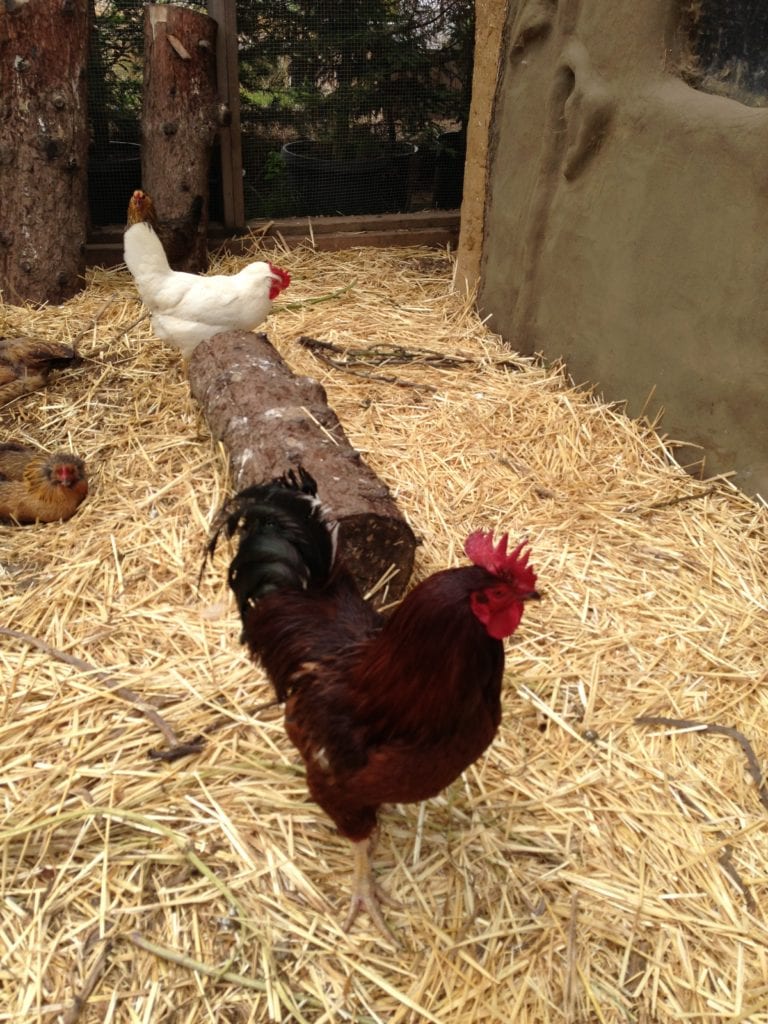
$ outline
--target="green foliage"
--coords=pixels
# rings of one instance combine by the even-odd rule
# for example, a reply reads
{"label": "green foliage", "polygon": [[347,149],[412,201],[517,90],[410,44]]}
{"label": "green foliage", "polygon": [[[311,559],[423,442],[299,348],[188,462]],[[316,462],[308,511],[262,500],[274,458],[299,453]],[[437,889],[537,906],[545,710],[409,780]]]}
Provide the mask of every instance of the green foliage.
{"label": "green foliage", "polygon": [[338,0],[334,3],[311,0],[253,0],[239,9],[241,80],[246,88],[272,94],[273,101],[253,112],[252,120],[264,127],[284,122],[286,109],[293,113],[292,125],[300,136],[332,141],[338,149],[359,148],[360,127],[370,135],[392,139],[417,137],[438,122],[466,123],[470,101],[474,27],[474,0]]}
{"label": "green foliage", "polygon": [[143,9],[135,0],[101,0],[97,5],[91,0],[91,28],[89,58],[89,80],[88,85],[89,109],[93,146],[98,157],[104,155],[111,140],[138,141],[142,95]]}
{"label": "green foliage", "polygon": [[[376,139],[415,141],[429,152],[441,129],[465,126],[469,110],[474,38],[474,0],[242,0],[237,5],[246,200],[249,216],[280,216],[295,213],[295,199],[278,154],[283,143],[300,137],[326,141],[337,154],[363,155]],[[91,55],[89,73],[89,106],[94,156],[103,160],[111,140],[140,142],[144,7],[142,0],[92,0]],[[205,10],[204,2],[187,4]]]}
{"label": "green foliage", "polygon": [[285,165],[274,142],[262,140],[253,135],[243,135],[244,188],[245,210],[247,218],[265,218],[293,216],[298,214],[296,195],[288,180]]}
{"label": "green foliage", "polygon": [[[94,149],[97,155],[103,156],[110,141],[139,142],[143,81],[143,32],[145,4],[140,0],[89,0],[91,21],[89,56],[89,115]],[[187,0],[182,5],[206,12],[206,3]]]}

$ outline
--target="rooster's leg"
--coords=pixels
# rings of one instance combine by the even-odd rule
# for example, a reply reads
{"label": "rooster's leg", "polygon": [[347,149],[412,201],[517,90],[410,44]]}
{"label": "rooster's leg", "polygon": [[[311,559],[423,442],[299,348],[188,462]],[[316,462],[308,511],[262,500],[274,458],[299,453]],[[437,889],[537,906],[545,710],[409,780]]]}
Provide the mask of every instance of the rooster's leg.
{"label": "rooster's leg", "polygon": [[366,910],[374,924],[382,935],[397,948],[400,944],[391,931],[381,912],[380,903],[384,903],[395,907],[400,906],[376,885],[373,878],[369,857],[372,841],[369,837],[361,841],[353,843],[354,857],[354,865],[351,902],[349,912],[343,926],[344,932],[349,931],[360,910]]}

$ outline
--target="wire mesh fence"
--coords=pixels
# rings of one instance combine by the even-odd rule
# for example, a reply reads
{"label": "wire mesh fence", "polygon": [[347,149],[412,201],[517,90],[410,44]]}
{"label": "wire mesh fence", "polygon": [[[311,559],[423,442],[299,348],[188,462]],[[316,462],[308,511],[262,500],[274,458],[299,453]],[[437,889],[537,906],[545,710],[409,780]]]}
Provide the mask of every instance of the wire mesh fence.
{"label": "wire mesh fence", "polygon": [[[237,4],[239,82],[245,211],[248,218],[395,212],[460,205],[466,129],[471,93],[474,29],[474,0],[245,0]],[[89,186],[91,218],[95,224],[116,223],[124,218],[126,194],[140,185],[144,4],[136,0],[96,0],[92,21],[89,78],[89,112],[91,135]],[[220,155],[215,148],[211,167],[211,218],[221,219]],[[205,12],[204,3],[187,5]]]}
{"label": "wire mesh fence", "polygon": [[750,106],[768,107],[768,6],[764,0],[699,0],[686,11],[689,24],[691,43],[691,59],[684,76],[694,87],[706,92],[729,97]]}

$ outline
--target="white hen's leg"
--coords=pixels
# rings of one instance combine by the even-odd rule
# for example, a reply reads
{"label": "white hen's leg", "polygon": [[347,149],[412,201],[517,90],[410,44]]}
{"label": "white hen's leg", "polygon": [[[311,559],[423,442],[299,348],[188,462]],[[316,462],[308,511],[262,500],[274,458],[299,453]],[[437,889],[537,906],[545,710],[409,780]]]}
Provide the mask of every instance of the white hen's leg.
{"label": "white hen's leg", "polygon": [[374,883],[369,856],[373,843],[373,839],[369,838],[353,844],[354,861],[351,902],[349,912],[343,926],[344,932],[349,931],[360,910],[366,910],[380,933],[396,947],[400,945],[387,924],[381,912],[380,902],[397,907],[397,902],[393,900]]}

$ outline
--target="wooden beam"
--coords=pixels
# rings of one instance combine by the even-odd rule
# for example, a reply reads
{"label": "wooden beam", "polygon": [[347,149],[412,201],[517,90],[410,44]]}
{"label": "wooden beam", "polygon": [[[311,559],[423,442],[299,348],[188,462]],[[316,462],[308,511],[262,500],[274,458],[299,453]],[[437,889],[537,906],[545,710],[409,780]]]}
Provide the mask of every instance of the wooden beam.
{"label": "wooden beam", "polygon": [[[407,214],[390,214],[362,217],[316,218],[294,218],[269,221],[253,221],[248,224],[249,234],[243,237],[233,237],[231,232],[214,223],[209,226],[209,249],[226,251],[236,255],[247,255],[253,251],[254,241],[261,241],[264,245],[285,244],[290,248],[300,245],[309,245],[321,252],[361,246],[383,247],[423,245],[456,248],[459,232],[459,215],[457,211],[441,211],[433,210]],[[89,234],[86,256],[88,266],[113,266],[122,262],[122,225],[95,229]]]}
{"label": "wooden beam", "polygon": [[[310,234],[305,225],[301,233],[283,233],[271,229],[258,237],[262,248],[295,248],[301,246],[312,248],[316,251],[337,251],[359,247],[370,247],[377,248],[419,246],[457,248],[459,234],[457,225],[455,231],[442,228],[406,228],[389,230],[337,231]],[[239,256],[247,256],[253,249],[253,238],[234,237],[223,242],[217,251]],[[215,240],[211,239],[211,248],[216,248]]]}
{"label": "wooden beam", "polygon": [[218,86],[220,100],[228,109],[229,123],[219,129],[224,221],[227,228],[241,231],[245,226],[245,217],[239,86],[238,43],[235,0],[208,0],[208,12],[218,23],[216,54]]}
{"label": "wooden beam", "polygon": [[252,251],[254,234],[264,247],[276,246],[283,247],[307,246],[319,251],[333,251],[361,246],[381,247],[419,245],[457,247],[459,231],[459,218],[457,212],[432,210],[409,214],[357,215],[349,216],[308,218],[292,218],[270,221],[254,221],[249,224],[250,234],[246,236],[225,236],[219,241],[215,228],[209,233],[209,246],[236,255],[246,254]]}

